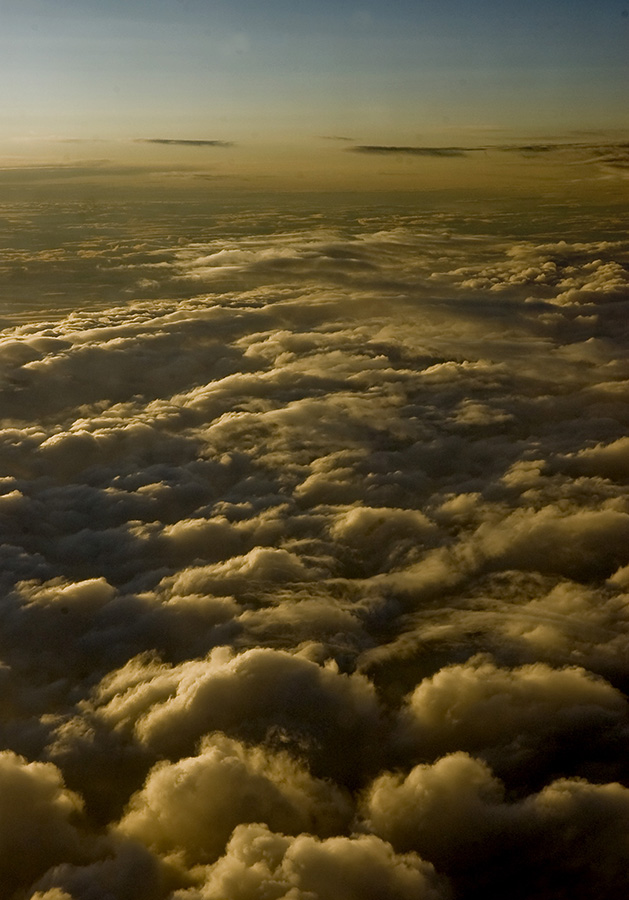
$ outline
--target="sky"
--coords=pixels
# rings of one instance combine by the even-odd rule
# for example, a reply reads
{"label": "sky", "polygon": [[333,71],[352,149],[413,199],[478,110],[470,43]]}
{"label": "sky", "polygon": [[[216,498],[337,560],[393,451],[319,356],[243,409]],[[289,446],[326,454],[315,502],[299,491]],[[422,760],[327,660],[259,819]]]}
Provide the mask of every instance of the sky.
{"label": "sky", "polygon": [[332,2],[0,0],[0,891],[3,900],[594,900],[629,896],[629,243],[627,232],[629,141],[626,118],[628,8],[616,2]]}
{"label": "sky", "polygon": [[[0,123],[5,164],[39,161],[68,162],[97,159],[135,165],[208,168],[226,176],[263,178],[289,171],[315,188],[325,173],[338,173],[336,187],[351,176],[346,144],[395,146],[476,146],[536,140],[615,139],[626,135],[626,97],[629,51],[629,12],[623,0],[529,3],[456,0],[388,3],[270,2],[178,0],[143,3],[1,0]],[[136,144],[147,139],[220,141],[233,146],[198,151],[186,146]],[[356,179],[366,187],[377,172],[368,169]]]}

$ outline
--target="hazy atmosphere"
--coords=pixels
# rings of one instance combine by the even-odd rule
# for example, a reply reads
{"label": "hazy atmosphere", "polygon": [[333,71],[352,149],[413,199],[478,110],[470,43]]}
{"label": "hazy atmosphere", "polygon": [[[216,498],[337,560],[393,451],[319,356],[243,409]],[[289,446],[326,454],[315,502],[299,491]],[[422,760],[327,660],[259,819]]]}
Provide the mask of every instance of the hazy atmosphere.
{"label": "hazy atmosphere", "polygon": [[5,900],[593,900],[629,894],[629,291],[627,75],[629,12],[621,3],[430,3],[174,2],[0,0],[0,246],[0,896]]}

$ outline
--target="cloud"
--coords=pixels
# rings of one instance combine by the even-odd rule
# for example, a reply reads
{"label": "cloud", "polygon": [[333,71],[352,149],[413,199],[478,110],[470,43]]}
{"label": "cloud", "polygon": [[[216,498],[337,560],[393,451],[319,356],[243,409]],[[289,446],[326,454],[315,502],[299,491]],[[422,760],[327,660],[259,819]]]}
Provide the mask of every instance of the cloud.
{"label": "cloud", "polygon": [[[601,889],[622,890],[627,881],[621,860],[628,822],[629,791],[618,783],[595,785],[579,780],[560,780],[521,800],[507,801],[501,784],[484,764],[461,752],[443,758],[433,765],[417,765],[407,776],[384,774],[372,786],[365,801],[366,825],[400,852],[419,852],[438,868],[449,870],[458,894],[476,897],[486,896],[488,891],[509,889],[518,898],[568,889],[583,898]],[[527,866],[512,863],[513,855],[519,855],[525,845]],[[597,818],[596,836],[591,833],[591,815]],[[512,885],[516,870],[519,874],[517,886]]]}
{"label": "cloud", "polygon": [[484,155],[498,153],[516,154],[524,158],[538,158],[542,156],[551,155],[570,164],[596,164],[603,172],[624,175],[629,161],[627,142],[599,141],[578,142],[564,141],[540,142],[533,143],[488,144],[473,146],[451,146],[443,147],[405,146],[377,144],[357,145],[347,148],[349,151],[363,154],[412,156],[419,157],[450,158],[466,157],[480,153]]}
{"label": "cloud", "polygon": [[163,145],[172,145],[190,147],[228,147],[233,146],[232,142],[228,142],[220,140],[186,139],[150,138],[138,138],[135,142]]}
{"label": "cloud", "polygon": [[[94,693],[94,716],[118,729],[128,728],[151,753],[177,759],[191,752],[205,734],[218,730],[247,741],[263,741],[267,738],[287,747],[293,746],[308,758],[314,773],[326,774],[349,783],[361,778],[373,763],[377,747],[367,754],[366,747],[379,731],[379,709],[373,687],[363,676],[342,674],[332,662],[322,666],[309,658],[307,645],[301,653],[294,654],[268,649],[253,649],[233,657],[225,648],[218,648],[206,659],[187,662],[173,668],[153,660],[135,659],[103,680]],[[246,686],[256,681],[255,696]]]}
{"label": "cloud", "polygon": [[102,850],[102,858],[87,865],[73,865],[66,863],[53,867],[32,886],[34,893],[30,894],[30,900],[63,900],[102,895],[114,896],[123,900],[149,900],[167,895],[174,881],[167,868],[163,866],[145,849],[137,844],[107,840]]}
{"label": "cloud", "polygon": [[570,144],[560,143],[553,144],[549,143],[540,143],[536,144],[512,145],[499,147],[500,149],[506,152],[517,152],[523,154],[551,153],[565,148],[575,146]]}
{"label": "cloud", "polygon": [[332,525],[330,531],[332,539],[348,549],[348,564],[352,561],[357,571],[371,572],[403,566],[405,562],[418,556],[422,548],[430,545],[437,539],[435,526],[426,516],[417,510],[353,506],[340,513]]}
{"label": "cloud", "polygon": [[[159,195],[112,204],[71,200],[64,212],[32,200],[7,212],[14,237],[1,265],[7,300],[0,351],[0,580],[0,723],[8,816],[1,859],[12,899],[84,900],[105,893],[128,900],[287,896],[323,900],[342,889],[346,897],[485,897],[516,892],[515,897],[624,895],[629,625],[626,267],[629,249],[617,207],[490,205],[347,200],[329,210],[326,198],[199,198],[172,214]],[[31,853],[12,849],[19,831]]]}
{"label": "cloud", "polygon": [[353,142],[354,138],[349,137],[345,136],[333,135],[320,135],[321,139],[325,140],[345,142]]}
{"label": "cloud", "polygon": [[330,783],[314,779],[286,753],[269,753],[258,747],[247,747],[218,733],[203,740],[199,754],[173,764],[159,763],[151,770],[141,791],[132,797],[118,829],[165,855],[178,849],[185,857],[188,865],[213,862],[223,855],[232,832],[239,824],[264,822],[273,830],[295,835],[307,832],[326,838],[348,828],[353,812],[348,798]]}
{"label": "cloud", "polygon": [[31,883],[51,866],[68,858],[79,861],[83,855],[80,836],[75,824],[82,809],[81,799],[74,793],[66,789],[60,771],[50,763],[30,762],[6,750],[0,753],[0,805],[2,826],[0,830],[0,879],[7,896],[12,896],[21,885]]}
{"label": "cloud", "polygon": [[359,145],[351,148],[352,152],[371,154],[380,154],[385,155],[389,154],[444,158],[466,156],[471,148],[449,147],[426,147],[404,146],[370,145]]}
{"label": "cloud", "polygon": [[136,167],[128,165],[118,165],[108,158],[97,159],[91,158],[84,160],[76,160],[66,163],[42,164],[28,164],[0,166],[0,180],[6,184],[28,185],[43,182],[55,182],[78,179],[99,179],[109,176],[137,176],[140,170]]}
{"label": "cloud", "polygon": [[594,757],[602,757],[600,745],[607,740],[613,744],[626,740],[627,710],[623,695],[606,682],[578,668],[553,669],[541,663],[515,668],[499,668],[491,660],[476,657],[462,665],[445,667],[433,676],[422,681],[409,697],[400,715],[397,740],[412,743],[418,756],[436,758],[459,748],[486,759],[504,777],[519,780],[523,774],[530,785],[536,766],[545,778],[560,759],[564,773],[570,764],[578,770]]}
{"label": "cloud", "polygon": [[261,900],[272,891],[275,896],[315,897],[325,900],[338,896],[339,889],[350,900],[375,900],[384,896],[397,900],[448,900],[450,893],[446,884],[436,876],[432,867],[414,854],[396,855],[390,845],[371,835],[354,838],[336,837],[321,842],[306,834],[293,839],[272,833],[262,825],[241,825],[235,831],[225,856],[209,871],[205,882],[200,888],[176,893],[172,900],[208,900],[228,895],[236,900]]}

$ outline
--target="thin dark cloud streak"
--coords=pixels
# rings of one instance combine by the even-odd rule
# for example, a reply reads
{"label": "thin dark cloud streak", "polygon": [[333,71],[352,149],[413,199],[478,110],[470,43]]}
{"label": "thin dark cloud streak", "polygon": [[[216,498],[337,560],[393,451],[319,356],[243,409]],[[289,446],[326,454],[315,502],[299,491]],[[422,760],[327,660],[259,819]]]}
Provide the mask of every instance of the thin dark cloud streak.
{"label": "thin dark cloud streak", "polygon": [[461,157],[478,148],[444,147],[426,147],[383,145],[358,145],[354,147],[349,148],[351,152],[382,155],[403,155],[423,157]]}
{"label": "thin dark cloud streak", "polygon": [[319,135],[320,139],[325,140],[331,141],[346,142],[354,142],[355,140],[354,138],[345,136],[337,135]]}
{"label": "thin dark cloud streak", "polygon": [[233,146],[233,142],[218,140],[192,139],[149,138],[139,138],[134,141],[140,143],[163,145],[182,146],[196,148],[204,148],[208,147],[225,148]]}
{"label": "thin dark cloud streak", "polygon": [[499,144],[488,144],[476,146],[446,146],[442,147],[428,146],[380,145],[357,145],[347,148],[349,152],[365,154],[418,157],[449,158],[458,158],[478,154],[484,154],[493,152],[518,154],[525,157],[543,156],[549,154],[576,154],[577,160],[583,162],[593,161],[623,168],[628,157],[628,142],[607,142],[603,143],[558,141],[558,142]]}

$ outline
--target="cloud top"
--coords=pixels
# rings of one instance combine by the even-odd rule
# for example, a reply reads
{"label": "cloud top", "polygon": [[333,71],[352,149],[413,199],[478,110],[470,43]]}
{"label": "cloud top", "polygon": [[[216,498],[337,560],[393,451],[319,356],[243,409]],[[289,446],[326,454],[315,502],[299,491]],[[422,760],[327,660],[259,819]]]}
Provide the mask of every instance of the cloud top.
{"label": "cloud top", "polygon": [[172,212],[167,204],[77,207],[51,221],[48,205],[11,212],[16,237],[2,264],[12,302],[0,343],[0,574],[3,592],[0,614],[0,875],[9,900],[82,900],[106,894],[125,900],[400,898],[576,897],[625,896],[628,822],[629,474],[627,463],[627,240],[615,209],[441,204],[356,205],[326,211],[323,198],[211,199]]}

